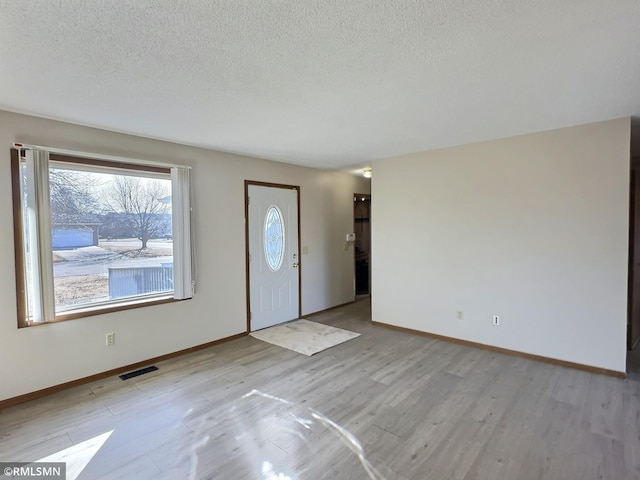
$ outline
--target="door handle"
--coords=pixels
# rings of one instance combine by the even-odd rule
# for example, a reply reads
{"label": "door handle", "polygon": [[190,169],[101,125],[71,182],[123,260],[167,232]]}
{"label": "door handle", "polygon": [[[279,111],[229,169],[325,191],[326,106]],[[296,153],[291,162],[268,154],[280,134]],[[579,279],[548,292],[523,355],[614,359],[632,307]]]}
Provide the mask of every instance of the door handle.
{"label": "door handle", "polygon": [[300,263],[296,262],[292,264],[293,268],[298,268],[299,264]]}

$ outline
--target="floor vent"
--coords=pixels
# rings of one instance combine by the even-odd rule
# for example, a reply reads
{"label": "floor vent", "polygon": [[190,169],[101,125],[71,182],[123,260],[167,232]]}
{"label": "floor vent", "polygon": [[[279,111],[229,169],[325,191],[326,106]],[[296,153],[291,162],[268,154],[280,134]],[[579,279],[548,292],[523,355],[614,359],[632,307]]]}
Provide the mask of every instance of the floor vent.
{"label": "floor vent", "polygon": [[141,369],[124,374],[118,376],[123,380],[126,380],[135,377],[154,371],[158,370],[159,369],[155,366],[150,366]]}

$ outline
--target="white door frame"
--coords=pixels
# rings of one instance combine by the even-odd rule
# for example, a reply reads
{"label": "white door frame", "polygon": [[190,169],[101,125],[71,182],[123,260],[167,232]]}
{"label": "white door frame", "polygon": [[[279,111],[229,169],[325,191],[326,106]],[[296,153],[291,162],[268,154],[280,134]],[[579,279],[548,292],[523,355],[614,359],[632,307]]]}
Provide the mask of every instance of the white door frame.
{"label": "white door frame", "polygon": [[[298,225],[297,232],[298,245],[300,246],[301,242],[300,223],[300,186],[281,184],[248,180],[244,180],[245,206],[245,233],[246,293],[247,333],[251,333],[251,294],[250,263],[249,240],[249,185],[276,188],[294,190],[296,191],[296,196]],[[298,255],[298,304],[298,317],[302,317],[301,298],[301,272],[302,266],[301,255]]]}

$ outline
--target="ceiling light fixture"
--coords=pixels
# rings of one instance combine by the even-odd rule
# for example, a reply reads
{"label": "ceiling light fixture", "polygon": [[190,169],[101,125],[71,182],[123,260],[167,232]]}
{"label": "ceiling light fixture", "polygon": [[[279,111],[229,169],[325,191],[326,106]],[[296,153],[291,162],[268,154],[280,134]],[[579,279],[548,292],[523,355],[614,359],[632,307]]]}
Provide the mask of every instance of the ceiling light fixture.
{"label": "ceiling light fixture", "polygon": [[372,169],[370,168],[365,168],[362,173],[363,177],[367,178],[371,178],[372,176]]}

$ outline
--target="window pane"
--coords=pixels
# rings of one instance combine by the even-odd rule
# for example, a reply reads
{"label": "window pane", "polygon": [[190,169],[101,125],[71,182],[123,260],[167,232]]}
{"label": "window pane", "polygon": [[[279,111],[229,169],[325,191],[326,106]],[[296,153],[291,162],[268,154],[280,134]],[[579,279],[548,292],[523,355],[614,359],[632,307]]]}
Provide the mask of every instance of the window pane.
{"label": "window pane", "polygon": [[267,264],[272,271],[278,271],[282,265],[284,256],[284,231],[283,218],[279,209],[272,205],[268,210],[265,217],[264,234],[263,241],[265,257]]}
{"label": "window pane", "polygon": [[50,175],[50,191],[56,312],[132,297],[173,292],[173,257],[171,203],[171,182],[169,176],[165,179],[149,178],[142,172],[106,173],[104,168],[93,172],[85,165],[76,171],[68,165],[51,162]]}

